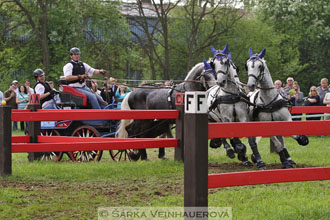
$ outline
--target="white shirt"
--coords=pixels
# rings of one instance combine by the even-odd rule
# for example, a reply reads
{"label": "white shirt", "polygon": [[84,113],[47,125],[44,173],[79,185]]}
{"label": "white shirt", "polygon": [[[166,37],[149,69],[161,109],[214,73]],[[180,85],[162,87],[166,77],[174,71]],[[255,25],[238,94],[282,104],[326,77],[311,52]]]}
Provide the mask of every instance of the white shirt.
{"label": "white shirt", "polygon": [[0,104],[2,102],[3,98],[3,94],[0,90]]}
{"label": "white shirt", "polygon": [[[65,77],[67,76],[71,76],[73,71],[73,67],[72,62],[71,64],[70,62],[66,64],[63,68],[64,75]],[[88,77],[92,77],[93,73],[94,73],[95,69],[88,65],[89,64],[83,63],[85,69],[85,73],[86,73],[90,76]],[[83,87],[87,84],[83,83],[82,84],[78,82],[76,83],[69,84],[69,86],[74,87]]]}
{"label": "white shirt", "polygon": [[[35,88],[36,94],[39,94],[40,96],[44,94],[45,90],[45,88],[40,82]],[[49,105],[54,103],[52,98],[51,100],[49,100],[43,103],[42,108],[44,108]]]}

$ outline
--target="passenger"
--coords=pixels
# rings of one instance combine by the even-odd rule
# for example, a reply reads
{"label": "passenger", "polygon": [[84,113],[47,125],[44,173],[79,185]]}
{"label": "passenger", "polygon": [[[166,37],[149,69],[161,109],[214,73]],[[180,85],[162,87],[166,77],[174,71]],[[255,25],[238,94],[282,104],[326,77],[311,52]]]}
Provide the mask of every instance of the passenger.
{"label": "passenger", "polygon": [[56,91],[52,89],[51,88],[49,84],[45,80],[45,74],[43,70],[41,69],[37,69],[33,72],[36,82],[36,83],[34,87],[34,93],[40,95],[40,102],[42,109],[58,109],[58,108],[55,102],[54,97],[56,95]]}
{"label": "passenger", "polygon": [[[86,95],[93,109],[99,109],[103,108],[107,105],[101,97],[97,95],[86,86],[85,81],[86,78],[91,78],[93,74],[103,74],[106,72],[102,69],[95,69],[93,68],[87,64],[80,61],[80,49],[75,47],[70,49],[70,55],[71,61],[66,64],[63,68],[64,75],[66,80],[69,84],[72,87],[78,91]],[[88,73],[88,76],[84,75]]]}

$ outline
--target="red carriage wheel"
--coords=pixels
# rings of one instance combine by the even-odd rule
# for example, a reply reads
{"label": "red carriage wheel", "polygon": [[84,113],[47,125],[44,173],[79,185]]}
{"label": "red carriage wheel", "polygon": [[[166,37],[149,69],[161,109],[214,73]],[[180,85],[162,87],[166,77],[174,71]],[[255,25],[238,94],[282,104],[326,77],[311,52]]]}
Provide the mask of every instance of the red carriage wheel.
{"label": "red carriage wheel", "polygon": [[[45,161],[52,161],[56,162],[61,160],[63,156],[63,152],[42,152],[40,158],[40,160]],[[41,136],[60,136],[60,134],[57,130],[53,129],[42,129],[41,132]]]}
{"label": "red carriage wheel", "polygon": [[[78,151],[68,152],[69,155],[72,161],[86,162],[93,161],[98,161],[101,159],[103,151],[96,150],[94,151]],[[72,136],[79,137],[100,137],[100,133],[93,127],[91,126],[85,125],[77,128],[72,134]]]}
{"label": "red carriage wheel", "polygon": [[113,160],[119,162],[117,161],[125,160],[123,161],[129,160],[129,161],[131,160],[130,153],[133,151],[129,149],[125,150],[111,150],[109,151],[110,155]]}

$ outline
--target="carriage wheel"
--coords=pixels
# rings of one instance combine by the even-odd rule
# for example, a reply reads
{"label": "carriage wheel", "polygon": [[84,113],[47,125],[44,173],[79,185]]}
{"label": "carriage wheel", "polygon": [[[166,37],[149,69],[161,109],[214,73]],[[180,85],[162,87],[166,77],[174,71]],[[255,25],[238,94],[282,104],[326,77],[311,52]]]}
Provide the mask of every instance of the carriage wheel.
{"label": "carriage wheel", "polygon": [[[100,151],[96,150],[94,151],[77,151],[69,152],[69,155],[72,161],[86,162],[93,161],[98,161],[101,159],[103,151]],[[82,126],[77,128],[72,134],[72,136],[79,137],[100,137],[100,133],[93,127],[89,126],[85,125],[87,126]]]}
{"label": "carriage wheel", "polygon": [[118,162],[119,161],[124,160],[124,161],[128,160],[131,161],[130,153],[133,151],[129,149],[127,150],[111,150],[109,151],[110,155],[113,160]]}
{"label": "carriage wheel", "polygon": [[[63,152],[42,152],[40,158],[41,161],[52,161],[56,162],[61,160],[63,156]],[[41,136],[60,136],[60,134],[57,130],[53,129],[47,130],[49,129],[44,129],[42,130],[41,131]]]}

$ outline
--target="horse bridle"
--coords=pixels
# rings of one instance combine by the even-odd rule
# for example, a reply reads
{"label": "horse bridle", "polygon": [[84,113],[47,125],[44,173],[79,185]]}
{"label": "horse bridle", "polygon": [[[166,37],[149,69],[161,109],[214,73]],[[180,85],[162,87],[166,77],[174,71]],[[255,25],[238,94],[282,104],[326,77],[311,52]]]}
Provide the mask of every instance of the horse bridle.
{"label": "horse bridle", "polygon": [[[214,69],[206,69],[208,70],[204,70],[204,72],[198,77],[196,78],[201,81],[199,81],[199,84],[200,82],[207,91],[210,87],[207,82],[208,80],[205,79],[209,74],[214,76],[216,80],[216,76],[213,70]],[[203,79],[203,81],[200,80]]]}
{"label": "horse bridle", "polygon": [[[218,70],[215,75],[216,76],[217,76],[218,73],[220,73],[224,75],[227,75],[229,71],[230,66],[231,66],[238,71],[238,67],[230,60],[227,54],[222,53],[218,52],[220,53],[215,54],[212,60],[211,65],[213,69],[215,69],[215,65],[214,63],[215,59],[217,59],[219,60],[221,65],[226,65],[226,71]],[[228,81],[236,85],[236,82],[230,81],[232,80],[226,80]],[[234,78],[237,78],[238,76],[239,75],[234,75]],[[223,58],[226,58],[226,60],[224,63]],[[214,78],[218,79],[217,78],[217,77]],[[220,56],[219,58],[217,57]]]}
{"label": "horse bridle", "polygon": [[245,65],[246,71],[248,71],[248,68],[247,63],[251,61],[252,61],[252,68],[256,67],[255,66],[255,62],[257,61],[262,62],[260,63],[263,65],[259,66],[259,68],[260,69],[258,77],[253,74],[248,74],[248,77],[252,77],[256,79],[255,80],[259,82],[263,79],[265,72],[264,73],[265,68],[264,64],[260,59],[258,56],[254,56],[250,58]]}

